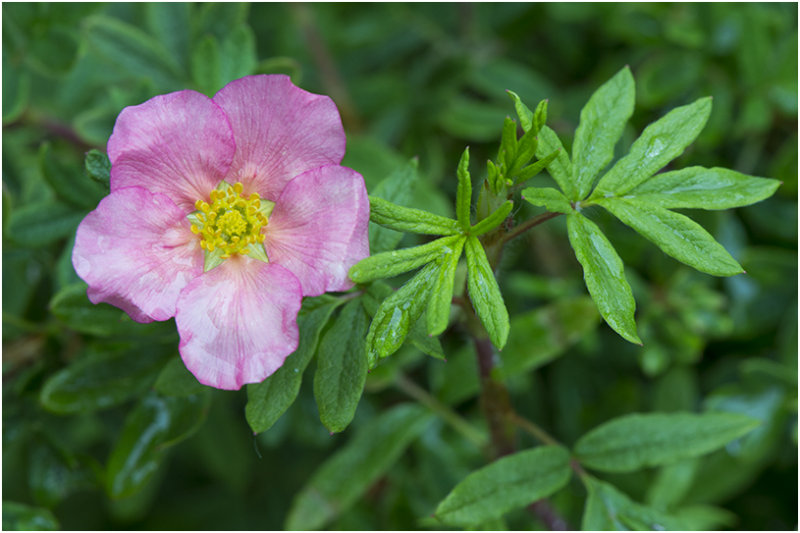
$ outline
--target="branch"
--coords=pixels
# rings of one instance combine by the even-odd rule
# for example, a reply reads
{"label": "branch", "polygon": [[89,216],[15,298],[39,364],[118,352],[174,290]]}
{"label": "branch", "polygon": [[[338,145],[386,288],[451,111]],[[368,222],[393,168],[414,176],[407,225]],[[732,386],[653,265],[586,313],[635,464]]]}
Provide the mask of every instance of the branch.
{"label": "branch", "polygon": [[517,226],[507,233],[502,237],[501,244],[504,244],[524,233],[530,229],[538,225],[562,214],[563,213],[546,212],[528,220],[518,226]]}

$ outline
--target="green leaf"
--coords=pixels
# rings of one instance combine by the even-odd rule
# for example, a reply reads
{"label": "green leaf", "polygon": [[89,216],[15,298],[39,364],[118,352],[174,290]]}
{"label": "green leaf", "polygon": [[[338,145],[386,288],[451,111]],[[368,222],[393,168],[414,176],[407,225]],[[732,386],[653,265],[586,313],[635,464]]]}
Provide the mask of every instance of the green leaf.
{"label": "green leaf", "polygon": [[70,414],[95,411],[117,405],[144,392],[152,385],[164,364],[168,352],[135,346],[121,349],[110,346],[104,349],[101,347],[90,350],[85,355],[51,376],[42,388],[40,395],[40,403],[47,409],[58,414]]}
{"label": "green leaf", "polygon": [[359,500],[369,487],[393,465],[411,442],[429,425],[433,417],[421,407],[413,404],[404,404],[386,411],[361,428],[351,440],[322,464],[308,483],[293,499],[284,528],[288,530],[313,530],[320,529]]}
{"label": "green leaf", "polygon": [[482,245],[476,237],[469,236],[466,242],[467,280],[470,299],[477,314],[486,329],[491,341],[498,349],[502,349],[506,342],[509,332],[509,319],[507,310],[497,282]]}
{"label": "green leaf", "polygon": [[[534,115],[528,107],[524,104],[516,93],[510,90],[506,91],[514,103],[516,112],[519,118],[521,127],[526,134],[532,127],[534,123]],[[546,103],[545,105],[545,118],[546,116]],[[536,111],[539,111],[538,106]],[[541,107],[542,103],[539,104]]]}
{"label": "green leaf", "polygon": [[660,119],[646,127],[642,134],[632,145],[629,154],[619,160],[600,180],[591,198],[614,195],[621,196],[646,180],[656,172],[682,153],[687,146],[692,143],[705,125],[711,110],[711,98],[707,97],[699,99],[691,104],[676,108]]}
{"label": "green leaf", "polygon": [[251,429],[257,434],[270,429],[281,416],[294,402],[299,392],[304,371],[317,349],[319,336],[334,310],[342,301],[337,300],[318,307],[299,319],[300,340],[297,350],[287,358],[283,365],[273,374],[261,383],[247,385],[248,400],[245,409],[245,417]]}
{"label": "green leaf", "polygon": [[145,397],[127,417],[119,437],[112,450],[107,463],[106,476],[107,489],[111,497],[116,499],[130,496],[142,488],[159,467],[166,449],[189,436],[200,427],[206,417],[210,396],[206,394],[183,397],[173,397],[163,398],[153,394]]}
{"label": "green leaf", "polygon": [[575,133],[572,152],[573,181],[577,190],[572,200],[581,200],[589,194],[594,180],[602,169],[610,162],[614,154],[614,148],[621,136],[625,125],[633,112],[635,99],[635,84],[629,68],[626,66],[608,81],[595,91],[581,111],[579,125]]}
{"label": "green leaf", "polygon": [[66,238],[76,230],[85,213],[67,205],[50,201],[38,201],[38,202],[25,205],[13,210],[8,220],[8,225],[5,231],[8,238],[19,245],[26,247],[41,247]]}
{"label": "green leaf", "polygon": [[154,390],[163,396],[187,396],[201,393],[207,389],[206,385],[201,384],[187,368],[180,357],[172,357],[164,367],[158,376],[154,385]]}
{"label": "green leaf", "polygon": [[144,4],[147,24],[150,31],[158,40],[169,54],[181,68],[185,72],[188,66],[190,51],[190,31],[191,27],[190,16],[190,4],[179,2],[166,2],[162,3],[150,3]]}
{"label": "green leaf", "polygon": [[559,155],[560,151],[556,150],[543,158],[538,160],[534,163],[524,168],[514,175],[515,184],[521,184],[537,175],[551,164]]}
{"label": "green leaf", "polygon": [[75,168],[61,163],[54,154],[49,143],[45,142],[41,146],[39,152],[39,159],[42,175],[57,196],[78,209],[93,209],[105,194],[103,190],[94,183],[85,179]]}
{"label": "green leaf", "polygon": [[510,169],[517,157],[517,147],[518,143],[516,129],[516,122],[509,117],[505,117],[503,125],[500,148],[500,154],[505,165],[505,168]]}
{"label": "green leaf", "polygon": [[457,221],[422,210],[399,206],[375,196],[370,196],[370,221],[394,230],[421,234],[436,235],[452,235],[460,232],[461,228]]}
{"label": "green leaf", "polygon": [[635,303],[630,286],[625,278],[622,261],[607,238],[594,223],[578,212],[567,215],[567,225],[569,240],[578,260],[583,268],[585,282],[590,295],[597,305],[601,314],[610,327],[631,343],[642,344],[636,333],[636,325],[634,319]]}
{"label": "green leaf", "polygon": [[503,457],[488,465],[470,474],[452,490],[436,509],[435,516],[448,526],[469,527],[500,517],[508,511],[524,506],[551,495],[566,485],[571,475],[569,451],[559,446],[542,446]]}
{"label": "green leaf", "polygon": [[85,468],[71,452],[57,443],[53,438],[41,431],[39,436],[28,450],[29,455],[28,484],[32,495],[36,503],[52,508],[76,491],[96,488],[96,475],[91,469]]}
{"label": "green leaf", "polygon": [[444,332],[448,324],[454,291],[455,275],[466,238],[462,238],[454,243],[452,248],[444,255],[438,259],[438,268],[430,296],[426,313],[427,333],[432,336],[439,335]]}
{"label": "green leaf", "polygon": [[258,63],[255,38],[253,31],[248,24],[241,24],[236,26],[222,42],[221,47],[221,62],[220,67],[221,81],[223,85],[233,80],[253,74]]}
{"label": "green leaf", "polygon": [[626,415],[602,424],[579,439],[574,448],[576,456],[584,466],[608,472],[631,472],[642,468],[663,465],[686,458],[699,456],[720,448],[754,429],[760,422],[744,415],[722,412],[708,412],[699,414],[685,413],[659,413]]}
{"label": "green leaf", "polygon": [[191,71],[192,79],[199,91],[208,96],[212,96],[225,84],[222,82],[221,69],[222,58],[220,56],[220,48],[217,39],[212,35],[206,35],[197,45],[192,52],[191,61]]}
{"label": "green leaf", "polygon": [[499,378],[505,378],[537,368],[551,361],[561,355],[571,346],[597,327],[600,318],[595,304],[587,295],[566,299],[562,299],[543,307],[512,317],[509,337],[506,346],[500,353],[501,363],[493,370]]}
{"label": "green leaf", "polygon": [[343,308],[341,313],[334,323],[325,334],[320,344],[314,381],[314,394],[322,423],[330,432],[339,432],[344,430],[352,420],[363,391],[368,367],[366,356],[364,339],[367,328],[367,318],[360,301],[352,300]]}
{"label": "green leaf", "polygon": [[530,187],[523,190],[521,194],[523,199],[535,206],[544,207],[548,211],[568,214],[574,211],[570,202],[559,190],[551,188],[546,188]]}
{"label": "green leaf", "polygon": [[541,160],[553,153],[557,153],[554,159],[546,167],[548,171],[564,193],[567,198],[577,198],[577,193],[572,178],[572,164],[568,155],[564,149],[562,144],[555,132],[547,126],[543,126],[539,133],[539,141],[536,152],[536,156]]}
{"label": "green leaf", "polygon": [[470,235],[476,237],[486,233],[494,229],[503,223],[513,208],[513,201],[508,200],[485,218],[473,226],[469,231]]}
{"label": "green leaf", "polygon": [[678,170],[657,174],[628,193],[638,201],[654,204],[664,208],[681,208],[726,209],[753,204],[771,196],[781,184],[779,180],[749,176],[724,168],[707,168],[696,166]]}
{"label": "green leaf", "polygon": [[464,239],[460,234],[444,237],[422,245],[404,249],[385,252],[370,256],[362,260],[350,269],[349,276],[355,283],[364,283],[378,279],[389,278],[414,269],[431,262],[443,254],[459,240]]}
{"label": "green leaf", "polygon": [[611,485],[588,476],[585,480],[589,494],[585,506],[581,529],[587,531],[625,531],[629,530],[648,531],[679,530],[687,529],[681,521],[674,517],[662,512],[635,502]]}
{"label": "green leaf", "polygon": [[90,178],[104,186],[108,190],[110,186],[110,174],[111,164],[106,154],[96,149],[90,149],[85,156],[85,168],[87,173]]}
{"label": "green leaf", "polygon": [[138,28],[111,17],[96,15],[86,19],[85,33],[90,49],[107,60],[122,72],[153,79],[161,89],[180,88],[182,78],[179,67],[164,47],[157,41]]}
{"label": "green leaf", "polygon": [[539,102],[534,113],[532,129],[538,134],[541,128],[545,125],[547,117],[548,105],[548,100],[545,99]]}
{"label": "green leaf", "polygon": [[11,501],[2,501],[2,529],[6,531],[49,531],[60,530],[61,528],[57,520],[50,510],[45,508],[35,507]]}
{"label": "green leaf", "polygon": [[636,199],[608,198],[597,202],[627,225],[655,244],[668,255],[700,271],[717,276],[731,276],[745,272],[740,264],[701,226],[685,216],[651,204],[639,203]]}
{"label": "green leaf", "polygon": [[367,335],[367,353],[370,368],[374,367],[380,359],[387,357],[399,349],[408,334],[410,328],[420,317],[428,300],[430,290],[435,280],[439,266],[433,261],[422,269],[410,280],[382,302],[375,313]]}
{"label": "green leaf", "polygon": [[458,181],[456,207],[457,219],[462,229],[467,230],[471,227],[471,222],[472,186],[469,170],[469,148],[467,147],[464,151],[459,162],[457,171]]}
{"label": "green leaf", "polygon": [[[379,183],[372,191],[372,197],[379,197],[396,205],[407,206],[412,202],[414,188],[419,180],[418,167],[418,160],[414,158],[404,165],[398,168]],[[369,234],[370,249],[372,253],[377,253],[392,250],[399,244],[403,237],[402,233],[383,227],[374,223],[370,223]]]}

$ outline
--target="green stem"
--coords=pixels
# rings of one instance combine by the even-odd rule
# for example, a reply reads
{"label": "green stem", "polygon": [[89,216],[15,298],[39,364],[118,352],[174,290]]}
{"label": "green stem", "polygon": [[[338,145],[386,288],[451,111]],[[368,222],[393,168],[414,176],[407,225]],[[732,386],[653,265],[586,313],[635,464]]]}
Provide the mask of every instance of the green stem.
{"label": "green stem", "polygon": [[402,374],[398,374],[395,380],[395,385],[399,389],[430,409],[438,415],[453,428],[478,447],[483,449],[487,444],[486,435],[474,427],[448,407],[442,403],[425,390]]}

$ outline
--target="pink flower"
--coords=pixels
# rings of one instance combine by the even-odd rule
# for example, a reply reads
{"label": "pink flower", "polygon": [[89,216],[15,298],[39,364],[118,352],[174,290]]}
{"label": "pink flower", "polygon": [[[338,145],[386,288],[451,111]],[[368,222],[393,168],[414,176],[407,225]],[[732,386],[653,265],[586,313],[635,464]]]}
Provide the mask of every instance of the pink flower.
{"label": "pink flower", "polygon": [[339,165],[345,152],[345,137],[338,112],[332,99],[300,90],[284,75],[260,75],[234,80],[211,98],[189,90],[159,96],[121,111],[108,144],[111,172],[110,193],[79,225],[72,259],[77,274],[88,283],[88,297],[93,303],[106,302],[120,307],[139,323],[175,318],[180,338],[179,350],[185,364],[201,383],[223,389],[239,389],[243,384],[262,381],[280,367],[298,345],[297,316],[303,297],[351,288],[347,273],[351,266],[369,254],[367,237],[369,205],[362,175]]}

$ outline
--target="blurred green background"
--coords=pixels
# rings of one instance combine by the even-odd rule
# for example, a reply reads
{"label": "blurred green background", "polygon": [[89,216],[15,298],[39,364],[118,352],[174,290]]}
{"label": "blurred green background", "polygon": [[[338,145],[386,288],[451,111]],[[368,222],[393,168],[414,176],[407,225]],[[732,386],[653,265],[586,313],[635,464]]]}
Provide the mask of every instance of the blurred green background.
{"label": "blurred green background", "polygon": [[[593,307],[576,317],[585,289],[561,219],[550,221],[510,246],[501,265],[500,284],[513,318],[508,358],[522,344],[541,346],[548,359],[506,377],[515,408],[570,445],[589,429],[614,416],[637,411],[697,410],[706,405],[746,413],[762,421],[762,426],[727,449],[675,469],[605,477],[635,499],[667,507],[694,506],[696,528],[789,529],[797,528],[797,4],[133,4],[3,3],[3,154],[3,500],[26,506],[4,505],[3,528],[57,526],[67,529],[281,529],[294,496],[323,461],[387,409],[410,399],[393,385],[400,372],[480,426],[475,358],[460,332],[451,330],[442,337],[449,363],[430,360],[409,346],[371,375],[354,423],[345,433],[330,437],[319,422],[308,376],[295,405],[268,431],[254,438],[244,419],[245,392],[206,392],[185,417],[187,439],[169,448],[148,450],[147,475],[131,475],[123,492],[109,486],[137,442],[119,442],[142,412],[141,397],[160,402],[167,395],[154,381],[165,372],[180,372],[174,323],[138,326],[109,306],[91,306],[69,260],[75,227],[107,191],[84,173],[84,152],[104,148],[119,110],[161,93],[190,88],[212,95],[230,80],[253,73],[285,73],[306,90],[330,95],[340,108],[349,142],[344,164],[362,172],[370,189],[411,157],[418,157],[421,176],[414,193],[417,205],[446,215],[452,210],[458,155],[469,144],[475,176],[486,172],[481,162],[496,154],[503,118],[514,113],[505,89],[515,90],[530,106],[549,98],[549,123],[569,148],[581,107],[595,89],[627,63],[636,77],[637,107],[617,150],[623,154],[645,125],[672,108],[712,94],[713,115],[698,139],[673,165],[719,166],[784,181],[774,198],[731,212],[691,212],[741,263],[749,274],[721,280],[689,270],[600,211],[593,215],[619,251],[635,293],[642,348],[628,344],[599,322]],[[441,528],[429,515],[448,490],[487,458],[438,420],[413,442],[402,458],[326,526],[339,529],[392,529]],[[585,493],[576,483],[552,501],[574,528],[579,524]],[[83,377],[83,387],[68,398],[53,398],[53,383],[67,371]],[[543,527],[521,511],[508,516],[510,528]],[[526,204],[519,216],[532,216],[537,210]],[[555,341],[552,330],[566,328]]]}

